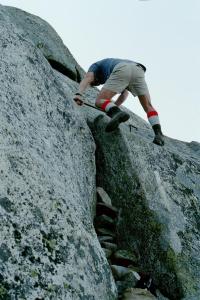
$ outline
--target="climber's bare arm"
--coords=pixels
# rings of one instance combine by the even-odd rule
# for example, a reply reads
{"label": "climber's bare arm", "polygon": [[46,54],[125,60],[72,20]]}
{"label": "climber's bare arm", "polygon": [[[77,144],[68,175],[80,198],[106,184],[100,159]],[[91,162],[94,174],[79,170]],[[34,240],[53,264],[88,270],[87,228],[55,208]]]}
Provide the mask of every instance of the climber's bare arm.
{"label": "climber's bare arm", "polygon": [[82,94],[94,81],[94,74],[93,72],[90,72],[86,73],[83,79],[80,83],[79,89],[79,93]]}
{"label": "climber's bare arm", "polygon": [[87,72],[81,82],[80,81],[79,89],[74,98],[74,99],[78,105],[82,105],[83,103],[82,97],[82,93],[94,82],[94,73],[92,72]]}

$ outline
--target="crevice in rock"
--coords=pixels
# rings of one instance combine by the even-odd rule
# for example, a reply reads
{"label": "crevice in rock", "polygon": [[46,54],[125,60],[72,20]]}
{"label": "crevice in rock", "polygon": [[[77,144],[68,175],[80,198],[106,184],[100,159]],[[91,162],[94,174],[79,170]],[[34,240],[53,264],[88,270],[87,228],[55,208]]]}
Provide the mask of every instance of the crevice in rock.
{"label": "crevice in rock", "polygon": [[110,198],[103,188],[97,186],[97,197],[96,214],[94,220],[94,226],[100,243],[107,259],[109,263],[111,270],[115,280],[118,292],[118,299],[127,300],[136,299],[136,297],[147,300],[154,299],[167,299],[162,297],[160,293],[155,286],[153,281],[151,275],[144,272],[142,270],[138,265],[138,260],[136,254],[120,247],[120,243],[118,237],[117,226],[119,222],[120,210],[113,206]]}
{"label": "crevice in rock", "polygon": [[77,76],[76,82],[80,83],[81,81],[82,80],[81,75],[78,69],[76,68],[78,67],[75,67]]}
{"label": "crevice in rock", "polygon": [[[134,266],[138,271],[146,277],[147,281],[153,278],[153,282],[158,290],[158,295],[157,299],[162,300],[171,299],[175,300],[182,299],[182,291],[177,278],[173,257],[173,253],[169,252],[163,254],[160,244],[159,235],[160,237],[163,229],[162,224],[158,222],[156,214],[146,205],[144,192],[137,174],[134,169],[128,154],[129,149],[126,146],[126,141],[120,131],[117,131],[111,135],[105,134],[105,127],[107,123],[99,114],[95,119],[88,123],[93,135],[96,145],[96,185],[102,187],[109,195],[113,203],[119,210],[117,225],[116,230],[117,236],[116,243],[119,250],[124,250],[135,255],[136,259]],[[121,265],[129,269],[129,265]],[[112,264],[117,264],[117,262],[112,261]]]}
{"label": "crevice in rock", "polygon": [[80,83],[81,79],[81,76],[77,68],[74,69],[76,69],[76,73],[69,69],[65,66],[59,62],[55,60],[47,58],[48,61],[52,68],[59,72],[68,77],[74,81]]}

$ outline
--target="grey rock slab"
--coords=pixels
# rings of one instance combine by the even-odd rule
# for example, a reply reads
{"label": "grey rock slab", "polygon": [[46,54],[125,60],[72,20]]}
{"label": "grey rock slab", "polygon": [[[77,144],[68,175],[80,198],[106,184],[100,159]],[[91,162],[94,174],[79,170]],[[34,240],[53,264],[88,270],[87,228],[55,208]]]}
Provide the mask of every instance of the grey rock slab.
{"label": "grey rock slab", "polygon": [[97,216],[102,215],[103,215],[103,214],[108,216],[114,219],[117,217],[118,213],[118,209],[116,207],[109,205],[105,203],[97,203],[96,210],[96,214]]}
{"label": "grey rock slab", "polygon": [[137,264],[137,258],[134,254],[133,252],[126,250],[118,250],[114,252],[114,257],[116,262],[119,262],[125,266],[127,266]]}
{"label": "grey rock slab", "polygon": [[100,202],[101,200],[104,204],[105,203],[109,205],[112,205],[112,202],[109,196],[106,192],[102,187],[97,187],[97,193],[100,199]]}
{"label": "grey rock slab", "polygon": [[[64,51],[59,54],[60,40],[55,33],[50,34],[48,24],[35,17],[15,9],[8,8],[0,5],[0,103],[1,107],[0,114],[1,125],[0,130],[0,230],[1,234],[0,245],[0,292],[3,299],[60,299],[102,299],[111,300],[116,299],[117,292],[110,268],[97,238],[93,225],[94,210],[96,203],[96,188],[95,145],[93,137],[84,117],[77,108],[73,101],[73,93],[77,83],[71,80],[66,85],[65,76],[53,70],[41,50],[36,45],[36,39],[42,34],[49,40],[58,56],[62,56],[63,64],[67,56]],[[33,27],[34,32],[30,32]]]}
{"label": "grey rock slab", "polygon": [[132,272],[127,273],[121,280],[120,291],[120,293],[124,293],[127,289],[139,287],[137,287],[138,280]]}
{"label": "grey rock slab", "polygon": [[157,300],[169,300],[169,298],[167,298],[164,296],[162,294],[159,290],[156,290],[157,298]]}
{"label": "grey rock slab", "polygon": [[102,247],[103,250],[106,256],[106,258],[110,258],[113,252],[111,249],[106,248]]}
{"label": "grey rock slab", "polygon": [[123,280],[127,288],[129,288],[136,287],[136,286],[138,282],[138,280],[139,274],[136,274],[136,273],[132,271],[130,272],[124,276]]}
{"label": "grey rock slab", "polygon": [[105,235],[109,236],[113,238],[116,238],[116,233],[113,231],[106,228],[97,228],[96,230],[99,235],[101,235],[105,236]]}
{"label": "grey rock slab", "polygon": [[116,244],[109,242],[103,242],[101,243],[104,248],[112,250],[112,251],[116,251],[117,249],[117,244]]}
{"label": "grey rock slab", "polygon": [[113,242],[114,240],[115,239],[111,236],[105,236],[107,235],[103,236],[98,236],[98,239],[100,243],[105,242]]}
{"label": "grey rock slab", "polygon": [[111,269],[113,274],[116,279],[122,279],[122,278],[130,273],[132,273],[137,280],[137,282],[140,278],[140,275],[136,272],[134,271],[130,268],[125,267],[118,265],[111,265]]}
{"label": "grey rock slab", "polygon": [[122,300],[151,300],[155,299],[156,300],[156,299],[149,291],[142,289],[131,288],[127,289],[124,293],[123,298],[122,296]]}
{"label": "grey rock slab", "polygon": [[20,32],[20,38],[25,40],[29,40],[34,46],[34,47],[44,55],[44,57],[52,63],[53,67],[57,68],[67,76],[74,80],[79,82],[83,76],[84,72],[83,70],[76,61],[57,33],[52,27],[52,26],[45,21],[39,17],[32,14],[26,12],[17,8],[6,6],[1,6],[3,13],[5,13],[8,18],[8,22],[14,25]]}
{"label": "grey rock slab", "polygon": [[95,227],[104,227],[110,229],[110,228],[114,229],[116,227],[115,225],[115,221],[113,220],[114,219],[106,215],[101,215],[97,217],[95,217],[94,221]]}
{"label": "grey rock slab", "polygon": [[124,282],[122,281],[118,281],[118,280],[114,283],[116,283],[118,294],[118,299],[121,300],[122,298],[122,296],[126,288],[124,286]]}
{"label": "grey rock slab", "polygon": [[111,265],[111,269],[113,274],[116,280],[117,279],[121,279],[122,277],[130,272],[130,269],[129,268],[118,265]]}

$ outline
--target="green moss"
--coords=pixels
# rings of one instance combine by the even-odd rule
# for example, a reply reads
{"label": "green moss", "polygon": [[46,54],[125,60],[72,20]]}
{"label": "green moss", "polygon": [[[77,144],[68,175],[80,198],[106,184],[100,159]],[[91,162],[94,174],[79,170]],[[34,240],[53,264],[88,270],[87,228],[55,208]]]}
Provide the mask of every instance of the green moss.
{"label": "green moss", "polygon": [[0,300],[9,300],[10,299],[10,295],[9,297],[8,292],[6,288],[1,284],[0,285]]}
{"label": "green moss", "polygon": [[64,285],[64,289],[68,289],[69,288],[69,284],[68,283],[64,283],[63,287]]}
{"label": "green moss", "polygon": [[7,291],[0,283],[0,296],[2,296],[6,294],[7,292]]}
{"label": "green moss", "polygon": [[36,270],[32,270],[34,271],[31,271],[31,277],[34,278],[38,276],[38,272]]}
{"label": "green moss", "polygon": [[166,254],[166,264],[168,267],[170,271],[174,271],[176,268],[177,260],[177,256],[171,247],[169,247]]}
{"label": "green moss", "polygon": [[54,234],[49,233],[49,234],[42,233],[43,235],[42,241],[44,245],[48,250],[51,254],[54,251],[57,243],[55,237],[54,239]]}
{"label": "green moss", "polygon": [[44,44],[42,43],[38,43],[37,45],[37,49],[38,48],[40,49],[44,47]]}
{"label": "green moss", "polygon": [[55,250],[56,242],[57,241],[53,239],[51,240],[46,240],[46,247],[48,248],[49,252],[53,252],[51,251]]}
{"label": "green moss", "polygon": [[135,256],[132,251],[126,250],[117,250],[115,253],[115,257],[128,260],[135,262],[137,260]]}
{"label": "green moss", "polygon": [[16,243],[20,243],[21,241],[21,234],[19,230],[15,229],[13,232]]}
{"label": "green moss", "polygon": [[[178,256],[178,260],[179,264],[178,263],[176,271],[178,279],[178,280],[183,283],[182,286],[183,294],[188,294],[195,295],[196,293],[199,289],[196,279],[197,277],[198,279],[198,271],[195,276],[193,272],[193,276],[192,273],[193,270],[194,273],[194,270],[195,269],[191,270],[191,265],[188,265],[187,258],[188,260],[186,253],[183,254],[183,253]],[[195,264],[196,262],[194,261],[191,263]],[[197,268],[198,270],[198,265]]]}
{"label": "green moss", "polygon": [[164,225],[160,223],[154,219],[150,219],[149,222],[149,227],[150,227],[152,232],[157,233],[161,233],[162,229],[164,229]]}
{"label": "green moss", "polygon": [[53,284],[49,284],[47,288],[47,289],[49,292],[53,292],[56,291],[57,287],[57,286]]}
{"label": "green moss", "polygon": [[53,203],[53,207],[56,209],[60,207],[61,205],[59,201],[57,200],[56,199]]}

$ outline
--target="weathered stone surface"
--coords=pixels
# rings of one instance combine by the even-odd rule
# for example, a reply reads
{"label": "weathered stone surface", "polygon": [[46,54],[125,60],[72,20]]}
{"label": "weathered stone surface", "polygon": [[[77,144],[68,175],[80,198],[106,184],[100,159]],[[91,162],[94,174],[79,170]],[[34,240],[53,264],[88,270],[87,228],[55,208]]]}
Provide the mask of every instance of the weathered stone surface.
{"label": "weathered stone surface", "polygon": [[112,202],[110,198],[103,188],[101,187],[97,187],[97,193],[99,197],[100,201],[101,201],[109,205],[112,205]]}
{"label": "weathered stone surface", "polygon": [[118,211],[116,207],[109,205],[105,203],[97,203],[96,210],[96,214],[97,216],[105,214],[106,215],[114,219],[115,218],[117,217],[118,213]]}
{"label": "weathered stone surface", "polygon": [[125,290],[124,291],[124,286],[123,281],[118,281],[114,282],[116,283],[118,294],[118,299],[122,299],[122,296]]}
{"label": "weathered stone surface", "polygon": [[[115,265],[111,265],[111,267],[114,277],[118,283],[117,285],[118,291],[119,294],[123,294],[124,291],[129,288],[133,288],[137,287],[137,284],[140,277],[139,274],[131,270],[131,269],[120,266]],[[119,285],[119,281],[120,279],[121,283]]]}
{"label": "weathered stone surface", "polygon": [[130,271],[129,273],[125,275],[123,279],[124,283],[127,288],[132,288],[136,287],[136,286],[138,282],[138,276],[139,274],[134,273],[136,272]]}
{"label": "weathered stone surface", "polygon": [[158,290],[156,290],[157,298],[157,300],[169,300],[169,298],[164,297],[160,291]]}
{"label": "weathered stone surface", "polygon": [[97,184],[105,188],[112,200],[113,205],[121,209],[118,227],[120,248],[125,248],[140,254],[138,258],[138,265],[143,268],[145,272],[153,273],[153,277],[163,293],[171,299],[178,299],[197,300],[200,296],[200,246],[199,233],[200,225],[199,221],[200,205],[200,162],[199,153],[200,143],[186,143],[166,138],[166,145],[162,148],[152,143],[153,135],[152,130],[141,122],[139,127],[136,119],[132,116],[129,122],[137,125],[139,129],[130,131],[126,124],[120,125],[120,129],[112,133],[105,133],[104,130],[109,118],[99,116],[89,123],[95,139],[97,147],[96,153],[98,173]]}
{"label": "weathered stone surface", "polygon": [[111,265],[111,267],[113,274],[116,279],[123,279],[123,277],[130,273],[132,273],[134,277],[135,277],[137,281],[140,279],[140,275],[136,272],[134,271],[130,268],[125,267],[118,265]]}
{"label": "weathered stone surface", "polygon": [[[62,47],[60,40],[46,22],[28,14],[15,9],[0,6],[0,118],[1,122],[0,131],[0,220],[0,299],[67,299],[71,300],[86,299],[104,299],[111,300],[116,299],[116,289],[108,263],[98,241],[93,225],[94,208],[96,199],[95,168],[95,144],[89,128],[73,102],[71,88],[63,82],[64,76],[54,71],[44,56],[43,52],[36,46],[37,38],[46,45],[45,51],[51,55],[57,55],[66,63],[72,64],[74,59],[70,60]],[[45,41],[39,38],[44,34]]]}
{"label": "weathered stone surface", "polygon": [[137,263],[137,258],[134,254],[133,252],[125,250],[117,250],[114,254],[115,262],[121,263],[124,266],[134,265],[133,266]]}
{"label": "weathered stone surface", "polygon": [[129,289],[127,289],[124,294],[122,300],[151,300],[155,299],[156,300],[156,299],[149,291],[141,289],[137,289],[131,288]]}
{"label": "weathered stone surface", "polygon": [[6,17],[9,24],[13,24],[16,30],[16,27],[20,33],[20,38],[31,42],[37,50],[41,51],[47,60],[51,63],[54,68],[58,69],[67,76],[76,81],[79,82],[83,76],[84,72],[82,68],[77,63],[68,49],[63,43],[61,39],[56,32],[48,23],[37,16],[31,14],[16,8],[12,7],[7,7],[1,6],[1,10]]}
{"label": "weathered stone surface", "polygon": [[111,269],[116,280],[117,279],[122,279],[122,277],[130,272],[130,269],[129,268],[118,265],[111,265]]}
{"label": "weathered stone surface", "polygon": [[107,242],[102,242],[102,246],[105,248],[109,249],[113,251],[116,251],[117,249],[117,245],[115,243]]}
{"label": "weathered stone surface", "polygon": [[105,253],[106,257],[109,258],[110,258],[113,252],[111,249],[106,248],[102,248]]}
{"label": "weathered stone surface", "polygon": [[117,226],[115,226],[116,224],[114,220],[110,217],[106,215],[101,215],[97,217],[96,216],[94,221],[95,227],[104,227],[109,229],[111,228],[113,229]]}
{"label": "weathered stone surface", "polygon": [[114,241],[113,237],[109,236],[105,236],[107,235],[103,236],[98,236],[98,239],[100,243],[104,242],[105,241],[113,242]]}
{"label": "weathered stone surface", "polygon": [[106,228],[97,228],[96,230],[99,235],[102,235],[105,236],[103,235],[107,236],[105,235],[115,238],[116,237],[116,233],[113,231]]}

